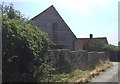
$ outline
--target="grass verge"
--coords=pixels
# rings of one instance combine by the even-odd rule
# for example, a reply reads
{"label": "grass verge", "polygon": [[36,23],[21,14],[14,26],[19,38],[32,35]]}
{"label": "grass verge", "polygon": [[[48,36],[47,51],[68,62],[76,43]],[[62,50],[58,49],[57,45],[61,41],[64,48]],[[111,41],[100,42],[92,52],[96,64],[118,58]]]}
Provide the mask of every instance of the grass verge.
{"label": "grass verge", "polygon": [[71,84],[76,83],[74,84],[80,83],[78,84],[85,82],[86,83],[90,81],[91,81],[92,78],[98,75],[102,72],[104,72],[104,71],[112,66],[112,62],[111,64],[108,60],[106,61],[100,61],[96,67],[94,69],[90,70],[73,70],[73,71],[69,73],[65,73],[52,75],[51,76],[49,79],[49,80],[46,81],[59,83],[62,82],[66,83],[65,82],[67,83],[68,82]]}
{"label": "grass verge", "polygon": [[100,74],[100,73],[105,71],[113,65],[113,64],[109,62],[109,60],[105,61],[100,61],[99,64],[95,67],[96,68],[92,70],[88,73],[84,75],[79,79],[74,82],[80,82],[78,83],[82,82],[86,82],[86,83],[92,80],[92,78]]}

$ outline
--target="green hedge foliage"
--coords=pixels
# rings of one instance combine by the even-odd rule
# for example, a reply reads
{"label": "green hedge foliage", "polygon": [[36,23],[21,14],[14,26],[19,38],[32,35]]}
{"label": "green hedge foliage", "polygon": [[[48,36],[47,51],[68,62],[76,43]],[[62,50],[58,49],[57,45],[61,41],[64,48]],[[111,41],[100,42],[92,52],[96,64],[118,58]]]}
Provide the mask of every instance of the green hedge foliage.
{"label": "green hedge foliage", "polygon": [[19,81],[26,82],[36,82],[41,80],[44,78],[44,74],[47,72],[45,60],[47,55],[46,55],[49,48],[49,41],[48,37],[46,33],[42,31],[38,28],[29,24],[21,22],[21,21],[14,19],[10,19],[5,16],[3,16],[2,19],[2,55],[3,67],[2,65],[3,73],[3,82],[21,82]]}
{"label": "green hedge foliage", "polygon": [[104,46],[107,45],[106,43],[98,39],[90,39],[90,42],[86,45],[84,47],[85,50],[90,51],[104,51]]}

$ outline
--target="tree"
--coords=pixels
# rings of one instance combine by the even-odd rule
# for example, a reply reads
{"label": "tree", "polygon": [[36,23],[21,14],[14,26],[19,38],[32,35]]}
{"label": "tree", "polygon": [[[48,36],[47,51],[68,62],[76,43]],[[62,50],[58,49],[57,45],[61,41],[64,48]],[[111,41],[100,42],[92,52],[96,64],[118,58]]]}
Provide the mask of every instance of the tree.
{"label": "tree", "polygon": [[45,75],[48,71],[48,67],[46,63],[46,59],[47,53],[49,49],[49,40],[47,34],[39,29],[40,28],[35,27],[30,24],[24,23],[18,20],[13,18],[13,19],[8,18],[6,15],[3,15],[2,20],[3,21],[2,24],[2,58],[3,64],[2,62],[3,68],[2,66],[3,74],[2,76],[3,82],[36,82],[44,79]]}
{"label": "tree", "polygon": [[19,10],[15,10],[12,3],[11,2],[9,6],[5,5],[4,6],[4,1],[1,5],[1,7],[0,7],[2,11],[2,14],[7,16],[8,18],[12,19],[16,19],[20,20],[24,22],[28,21],[27,17],[26,19],[25,16],[22,14],[21,13]]}
{"label": "tree", "polygon": [[106,43],[98,39],[90,39],[89,43],[83,47],[85,48],[85,49],[89,51],[104,51],[104,47],[106,44]]}

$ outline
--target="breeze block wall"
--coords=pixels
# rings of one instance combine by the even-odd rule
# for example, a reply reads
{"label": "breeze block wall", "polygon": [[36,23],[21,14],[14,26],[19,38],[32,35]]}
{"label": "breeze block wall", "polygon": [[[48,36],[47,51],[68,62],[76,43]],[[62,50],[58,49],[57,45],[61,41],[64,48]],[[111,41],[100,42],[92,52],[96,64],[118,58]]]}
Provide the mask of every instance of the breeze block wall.
{"label": "breeze block wall", "polygon": [[82,70],[86,69],[90,69],[95,68],[96,64],[98,64],[99,60],[103,60],[104,61],[108,59],[108,57],[105,52],[99,52],[95,51],[91,52],[83,51],[72,51],[65,49],[59,49],[57,50],[53,50],[49,51],[48,57],[47,61],[49,64],[50,65],[56,69],[56,71],[61,72],[66,72],[76,69],[82,69]]}

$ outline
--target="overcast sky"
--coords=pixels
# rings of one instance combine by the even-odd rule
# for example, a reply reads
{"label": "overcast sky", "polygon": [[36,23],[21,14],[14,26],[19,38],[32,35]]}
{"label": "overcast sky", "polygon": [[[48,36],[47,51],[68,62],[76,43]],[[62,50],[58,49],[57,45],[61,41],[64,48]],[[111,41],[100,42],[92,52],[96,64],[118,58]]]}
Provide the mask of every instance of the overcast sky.
{"label": "overcast sky", "polygon": [[93,37],[107,37],[109,43],[112,44],[117,45],[118,41],[118,1],[120,1],[120,0],[33,0],[27,1],[13,0],[9,0],[9,3],[8,0],[3,0],[7,5],[12,2],[14,6],[15,9],[20,10],[22,14],[23,14],[27,17],[31,18],[45,10],[47,8],[52,5],[54,5],[54,6],[61,16],[65,21],[73,32],[78,38],[88,38],[90,33],[94,34],[93,35]]}

